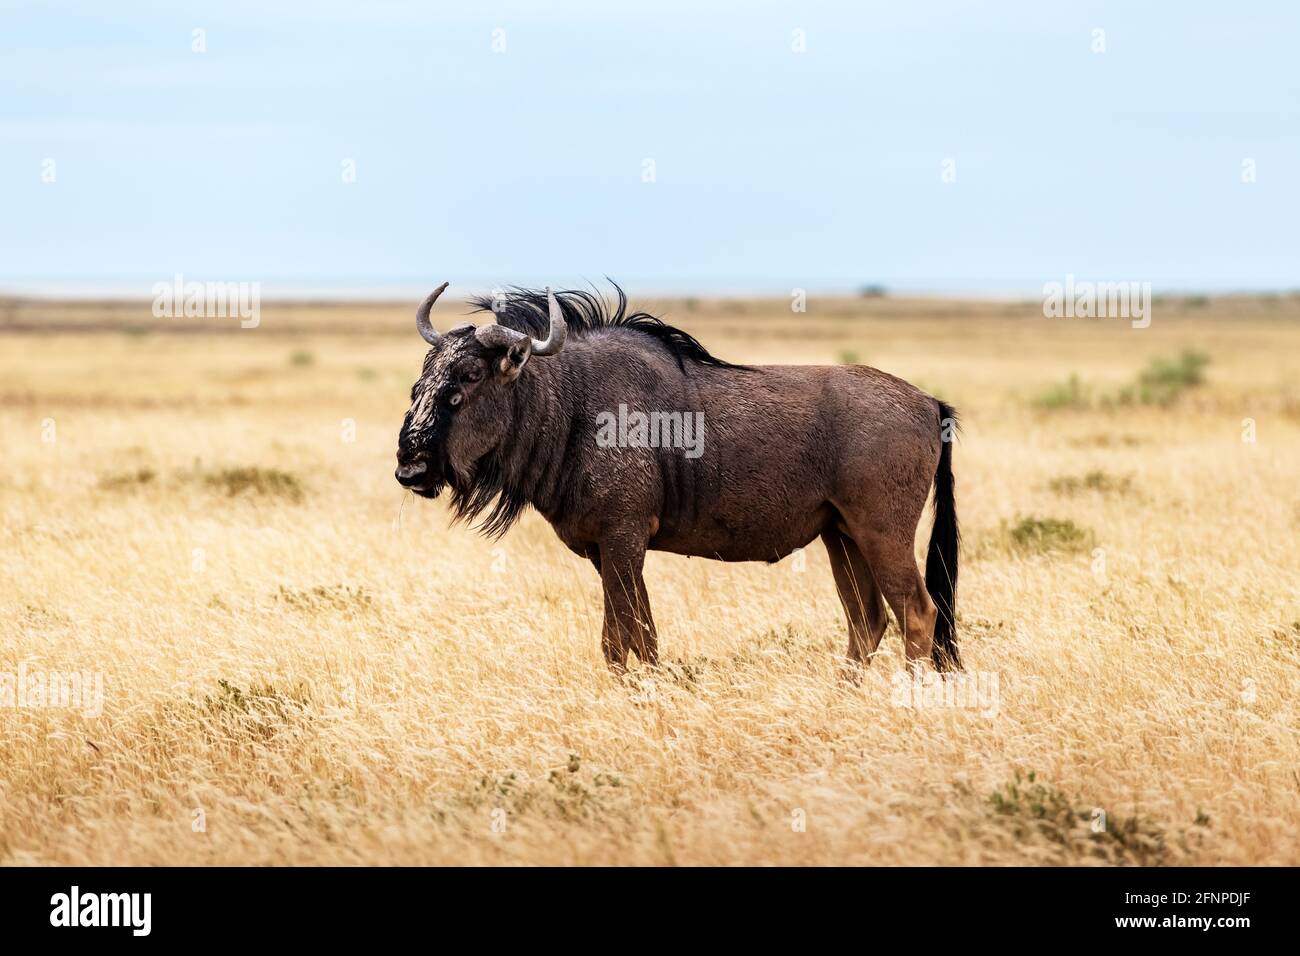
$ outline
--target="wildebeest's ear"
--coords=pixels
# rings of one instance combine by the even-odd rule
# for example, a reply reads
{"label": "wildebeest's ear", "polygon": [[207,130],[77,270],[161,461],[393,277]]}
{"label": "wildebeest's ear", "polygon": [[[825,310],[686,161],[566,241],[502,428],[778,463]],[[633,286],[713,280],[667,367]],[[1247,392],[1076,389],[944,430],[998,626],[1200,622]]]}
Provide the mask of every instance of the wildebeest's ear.
{"label": "wildebeest's ear", "polygon": [[532,349],[532,342],[530,338],[523,337],[506,349],[498,364],[499,370],[507,382],[514,381],[519,375],[524,365],[530,357]]}

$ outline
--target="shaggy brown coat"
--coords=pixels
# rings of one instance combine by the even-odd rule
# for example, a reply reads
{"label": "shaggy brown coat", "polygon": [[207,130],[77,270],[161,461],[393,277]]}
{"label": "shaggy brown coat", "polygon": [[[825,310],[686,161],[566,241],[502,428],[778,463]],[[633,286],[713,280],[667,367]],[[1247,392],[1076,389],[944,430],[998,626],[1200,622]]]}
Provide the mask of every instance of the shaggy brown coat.
{"label": "shaggy brown coat", "polygon": [[[628,314],[621,289],[614,313],[590,293],[514,290],[502,300],[473,302],[496,313],[497,326],[460,326],[439,337],[427,320],[436,292],[422,305],[420,329],[432,343],[399,438],[397,479],[416,493],[432,499],[449,485],[458,516],[471,518],[491,508],[483,529],[501,535],[527,505],[537,509],[569,548],[590,560],[602,578],[605,603],[602,648],[611,667],[622,669],[631,651],[649,665],[658,661],[657,636],[641,571],[647,549],[729,561],[776,561],[821,537],[849,623],[848,659],[861,664],[874,655],[886,626],[886,604],[900,623],[909,661],[931,660],[940,669],[959,666],[954,627],[958,532],[952,489],[951,440],[956,415],[947,405],[892,375],[864,366],[737,366],[714,358],[691,336],[643,313]],[[625,419],[636,413],[703,413],[699,448],[640,447],[597,439],[622,406]],[[933,481],[936,513],[924,578],[918,569],[912,543]]]}

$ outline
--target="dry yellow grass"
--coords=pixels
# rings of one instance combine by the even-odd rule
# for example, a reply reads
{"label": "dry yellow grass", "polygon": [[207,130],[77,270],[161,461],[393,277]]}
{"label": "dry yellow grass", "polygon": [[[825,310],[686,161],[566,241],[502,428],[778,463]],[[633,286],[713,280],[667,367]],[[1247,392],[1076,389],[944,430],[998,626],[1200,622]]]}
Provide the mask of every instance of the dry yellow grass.
{"label": "dry yellow grass", "polygon": [[[1035,306],[814,299],[803,316],[778,303],[707,301],[660,304],[722,357],[748,361],[835,362],[847,352],[949,398],[965,415],[954,466],[965,533],[959,630],[968,669],[998,679],[996,715],[965,707],[898,707],[892,678],[903,662],[897,629],[859,688],[836,681],[846,631],[821,545],[770,568],[651,555],[646,573],[668,667],[621,684],[606,671],[599,652],[599,581],[533,514],[498,544],[448,525],[446,505],[405,498],[391,478],[396,433],[422,353],[407,306],[264,307],[261,328],[241,332],[218,320],[152,320],[146,306],[0,303],[0,672],[102,672],[103,715],[90,718],[70,708],[0,707],[0,862],[11,864],[657,863],[702,864],[1300,863],[1300,616],[1297,484],[1300,467],[1300,298],[1159,302],[1147,331],[1113,320],[1044,320]],[[1101,394],[1131,382],[1149,360],[1190,348],[1212,356],[1205,381],[1167,406],[1040,410],[1034,398],[1072,373]],[[1074,521],[1083,537],[1056,551],[1014,528],[1026,517]],[[1245,418],[1255,420],[1256,442],[1242,441]]]}

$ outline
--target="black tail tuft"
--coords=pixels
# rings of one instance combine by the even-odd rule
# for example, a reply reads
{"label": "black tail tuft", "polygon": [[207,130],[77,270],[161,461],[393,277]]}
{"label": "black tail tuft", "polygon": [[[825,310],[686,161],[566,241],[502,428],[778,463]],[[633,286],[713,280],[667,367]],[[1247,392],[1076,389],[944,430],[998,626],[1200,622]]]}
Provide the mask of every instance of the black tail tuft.
{"label": "black tail tuft", "polygon": [[926,560],[926,587],[938,611],[932,653],[933,665],[940,671],[962,668],[956,641],[955,610],[960,536],[954,500],[954,482],[951,465],[957,422],[955,409],[939,400],[941,453],[934,480],[934,522]]}

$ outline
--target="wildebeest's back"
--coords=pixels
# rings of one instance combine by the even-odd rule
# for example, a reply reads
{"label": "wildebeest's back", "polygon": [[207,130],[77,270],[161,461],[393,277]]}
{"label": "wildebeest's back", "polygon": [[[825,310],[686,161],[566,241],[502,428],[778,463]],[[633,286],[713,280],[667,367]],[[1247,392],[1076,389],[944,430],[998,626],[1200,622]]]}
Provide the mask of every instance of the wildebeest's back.
{"label": "wildebeest's back", "polygon": [[831,503],[841,491],[847,461],[857,483],[880,486],[881,478],[863,474],[873,458],[890,467],[903,448],[925,443],[936,422],[934,401],[907,383],[874,369],[818,366],[770,366],[745,369],[695,368],[688,372],[685,392],[692,407],[704,411],[704,450],[698,459],[687,459],[677,450],[661,450],[658,456],[663,485],[660,534],[651,542],[654,548],[733,560],[775,560],[811,542],[836,516]]}

